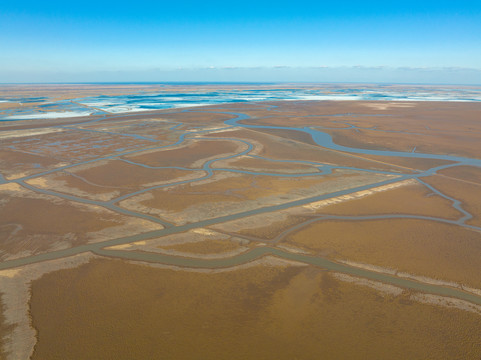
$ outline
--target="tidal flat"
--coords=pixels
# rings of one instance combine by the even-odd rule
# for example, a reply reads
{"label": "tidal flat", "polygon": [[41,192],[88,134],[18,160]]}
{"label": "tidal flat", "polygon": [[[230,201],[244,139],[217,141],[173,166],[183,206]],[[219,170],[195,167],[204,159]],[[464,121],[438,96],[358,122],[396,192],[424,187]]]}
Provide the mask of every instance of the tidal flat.
{"label": "tidal flat", "polygon": [[[481,90],[410,86],[358,87],[316,85],[123,85],[41,85],[0,87],[0,197],[0,358],[8,360],[29,359],[143,359],[148,358],[185,359],[211,358],[302,359],[372,358],[477,359],[481,356],[481,278],[478,267],[481,256],[481,124]],[[373,94],[381,94],[385,100],[375,102]],[[89,113],[69,118],[72,111]],[[349,100],[339,101],[340,94],[349,94]]]}

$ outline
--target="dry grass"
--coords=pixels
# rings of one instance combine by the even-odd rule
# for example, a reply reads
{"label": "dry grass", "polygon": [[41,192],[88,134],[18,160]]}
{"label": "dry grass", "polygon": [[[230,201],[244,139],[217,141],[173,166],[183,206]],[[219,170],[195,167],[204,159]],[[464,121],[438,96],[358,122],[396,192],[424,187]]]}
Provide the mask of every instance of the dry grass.
{"label": "dry grass", "polygon": [[134,189],[151,184],[166,182],[173,182],[180,178],[192,173],[191,171],[174,169],[151,169],[117,160],[111,160],[100,166],[91,167],[84,170],[77,171],[73,169],[74,173],[92,183],[107,187],[125,187],[130,188],[130,192]]}
{"label": "dry grass", "polygon": [[275,205],[328,193],[370,184],[388,179],[386,175],[339,170],[330,175],[324,176],[307,176],[299,178],[294,177],[290,178],[236,174],[221,172],[216,172],[212,178],[202,181],[158,189],[124,200],[119,203],[122,207],[139,212],[154,214],[177,224],[182,224],[237,213],[271,205]]}
{"label": "dry grass", "polygon": [[181,211],[192,206],[205,203],[217,203],[225,201],[229,201],[239,202],[245,200],[256,200],[260,198],[285,194],[297,190],[317,185],[327,180],[321,177],[287,178],[274,178],[250,175],[233,175],[229,174],[226,178],[224,173],[217,173],[209,182],[186,184],[170,188],[166,190],[162,189],[151,191],[155,198],[143,202],[146,206],[163,209],[169,211]]}
{"label": "dry grass", "polygon": [[[220,157],[234,153],[238,151],[240,144],[230,141],[209,141],[199,140],[186,146],[172,149],[152,151],[142,154],[128,157],[131,161],[139,162],[151,166],[168,166],[191,167],[197,162],[204,159],[206,162],[209,158],[216,157]],[[200,163],[196,166],[201,167]]]}
{"label": "dry grass", "polygon": [[109,214],[104,212],[89,211],[72,205],[65,201],[58,203],[43,199],[13,197],[8,199],[7,203],[0,207],[0,252],[13,254],[28,251],[36,252],[48,250],[60,241],[67,247],[79,245],[87,242],[87,232],[94,232],[119,225],[119,216],[113,213]]}
{"label": "dry grass", "polygon": [[287,237],[284,241],[319,252],[332,259],[350,261],[394,269],[407,273],[443,280],[456,282],[477,288],[481,288],[481,279],[479,275],[479,260],[481,256],[481,233],[467,230],[457,226],[430,221],[407,219],[388,219],[351,222],[343,221],[327,221],[315,223]]}
{"label": "dry grass", "polygon": [[115,134],[93,133],[89,133],[77,130],[66,130],[64,131],[47,133],[33,137],[21,138],[21,142],[14,139],[10,139],[2,140],[2,146],[12,146],[19,151],[30,152],[35,149],[36,154],[47,157],[64,161],[72,161],[85,160],[130,150],[151,147],[153,142]]}
{"label": "dry grass", "polygon": [[33,359],[147,359],[151,358],[174,359],[375,359],[451,359],[455,358],[476,359],[481,355],[481,346],[478,335],[481,331],[480,317],[466,312],[417,303],[402,295],[382,294],[370,288],[340,281],[336,278],[315,268],[258,266],[235,271],[216,273],[186,272],[152,268],[111,260],[98,260],[74,269],[57,271],[46,275],[32,284],[31,312],[34,326],[38,331],[38,340]]}
{"label": "dry grass", "polygon": [[432,192],[431,190],[420,184],[415,184],[372,194],[368,196],[322,207],[317,211],[320,213],[339,215],[368,215],[391,214],[403,214],[420,215],[452,219],[460,218],[464,215],[452,207],[452,202]]}

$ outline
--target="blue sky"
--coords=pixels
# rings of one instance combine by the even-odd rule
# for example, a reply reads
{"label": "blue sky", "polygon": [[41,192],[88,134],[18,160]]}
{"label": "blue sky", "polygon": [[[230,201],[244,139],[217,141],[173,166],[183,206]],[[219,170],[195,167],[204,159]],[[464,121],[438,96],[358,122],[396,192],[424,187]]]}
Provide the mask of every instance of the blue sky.
{"label": "blue sky", "polygon": [[0,82],[80,82],[103,81],[303,81],[445,83],[466,83],[481,84],[481,1],[297,1],[100,1],[11,1],[0,1]]}

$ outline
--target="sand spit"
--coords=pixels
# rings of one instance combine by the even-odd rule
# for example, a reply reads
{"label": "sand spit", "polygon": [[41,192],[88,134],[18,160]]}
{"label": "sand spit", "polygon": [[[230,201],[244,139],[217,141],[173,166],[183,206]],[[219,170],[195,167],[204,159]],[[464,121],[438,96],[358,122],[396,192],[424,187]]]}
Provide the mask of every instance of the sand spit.
{"label": "sand spit", "polygon": [[311,203],[303,206],[305,208],[309,210],[317,210],[322,207],[342,202],[361,198],[376,193],[393,189],[398,188],[402,186],[413,185],[418,182],[414,179],[405,180],[377,187],[367,190],[365,190],[353,193],[316,202]]}
{"label": "sand spit", "polygon": [[357,277],[345,274],[339,273],[333,273],[332,275],[337,279],[342,281],[351,283],[363,286],[367,286],[387,295],[399,296],[403,293],[403,289],[399,287],[387,284],[380,282]]}
{"label": "sand spit", "polygon": [[129,263],[151,267],[155,268],[168,269],[178,271],[185,271],[203,273],[207,273],[211,274],[229,272],[236,271],[258,266],[283,267],[298,266],[306,267],[310,265],[304,263],[291,260],[282,259],[276,256],[271,255],[267,255],[252,261],[242,264],[231,267],[214,269],[181,267],[172,265],[168,265],[156,263],[143,262],[139,261],[128,261]]}
{"label": "sand spit", "polygon": [[76,267],[86,263],[97,256],[90,253],[84,253],[70,257],[46,262],[38,263],[19,268],[0,271],[0,281],[1,297],[5,310],[4,316],[8,325],[15,325],[13,331],[5,337],[5,350],[7,355],[6,360],[29,359],[33,352],[36,341],[36,331],[31,326],[31,321],[29,311],[30,285],[34,280],[38,279],[45,274],[57,270]]}
{"label": "sand spit", "polygon": [[[481,316],[481,306],[479,305],[473,304],[464,300],[436,295],[415,292],[408,295],[408,299],[410,300],[432,305],[458,309],[475,313]],[[396,297],[404,294],[405,290],[399,287],[379,282],[340,273],[333,273],[333,276],[339,280],[355,284],[357,285],[370,287],[378,291],[387,295],[391,295]]]}

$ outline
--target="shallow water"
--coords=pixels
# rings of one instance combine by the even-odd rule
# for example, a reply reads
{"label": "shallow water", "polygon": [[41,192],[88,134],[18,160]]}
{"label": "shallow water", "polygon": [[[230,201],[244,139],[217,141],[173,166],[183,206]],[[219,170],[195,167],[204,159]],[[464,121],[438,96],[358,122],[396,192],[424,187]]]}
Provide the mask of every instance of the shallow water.
{"label": "shallow water", "polygon": [[[56,109],[58,113],[50,114],[51,118],[65,117],[58,112],[70,111],[72,116],[83,116],[84,111],[89,110],[93,113],[105,112],[114,113],[121,113],[212,105],[268,101],[290,100],[294,101],[319,100],[373,100],[396,101],[457,101],[476,102],[481,101],[481,88],[428,87],[408,87],[363,86],[344,88],[335,85],[325,86],[316,89],[306,88],[279,88],[247,90],[217,90],[184,92],[167,91],[156,93],[139,93],[127,95],[99,96],[80,98],[67,101],[50,102],[32,109],[0,111],[0,121],[48,118],[49,114],[41,109]],[[47,102],[48,98],[28,98],[6,99],[4,100],[19,101],[26,104],[33,102]]]}

